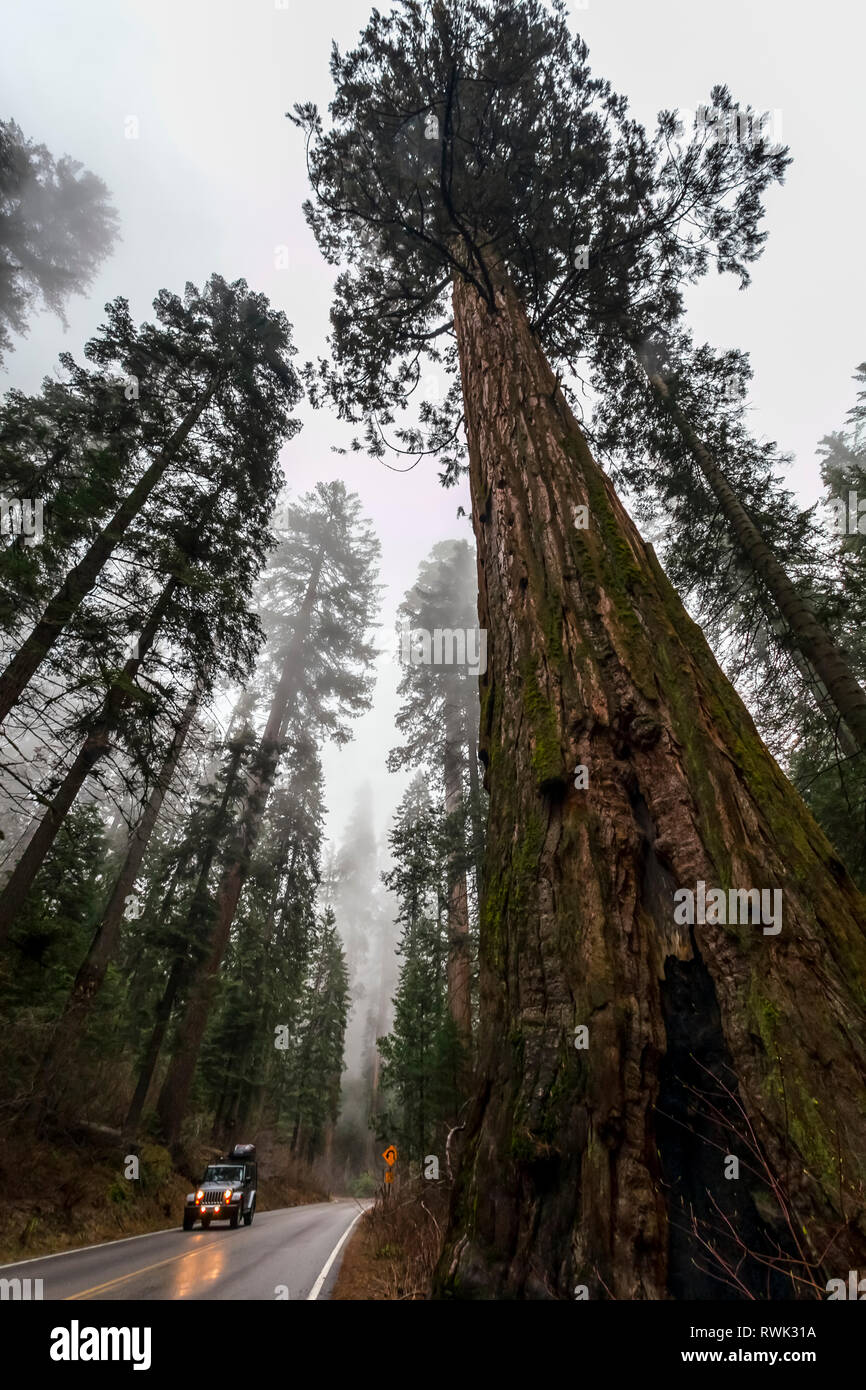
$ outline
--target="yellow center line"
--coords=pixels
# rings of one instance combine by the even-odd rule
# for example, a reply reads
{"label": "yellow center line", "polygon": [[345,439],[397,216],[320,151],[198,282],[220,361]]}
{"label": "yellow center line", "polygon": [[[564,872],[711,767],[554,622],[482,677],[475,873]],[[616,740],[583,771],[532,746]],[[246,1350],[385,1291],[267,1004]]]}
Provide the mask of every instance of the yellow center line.
{"label": "yellow center line", "polygon": [[127,1274],[68,1296],[62,1301],[73,1301],[84,1298],[120,1284],[124,1282],[171,1263],[175,1263],[212,1248],[212,1243],[210,1242],[206,1245],[201,1245],[199,1249],[186,1252],[182,1255],[173,1257],[133,1271]]}

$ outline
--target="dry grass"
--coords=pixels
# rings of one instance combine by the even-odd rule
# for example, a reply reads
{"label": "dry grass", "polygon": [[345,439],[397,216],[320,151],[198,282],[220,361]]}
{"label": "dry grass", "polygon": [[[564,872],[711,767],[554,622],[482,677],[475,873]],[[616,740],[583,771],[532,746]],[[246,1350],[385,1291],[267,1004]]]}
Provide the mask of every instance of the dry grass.
{"label": "dry grass", "polygon": [[433,1274],[440,1255],[449,1199],[448,1184],[417,1179],[379,1195],[375,1204],[359,1223],[346,1251],[332,1298],[338,1301],[419,1301],[429,1298]]}

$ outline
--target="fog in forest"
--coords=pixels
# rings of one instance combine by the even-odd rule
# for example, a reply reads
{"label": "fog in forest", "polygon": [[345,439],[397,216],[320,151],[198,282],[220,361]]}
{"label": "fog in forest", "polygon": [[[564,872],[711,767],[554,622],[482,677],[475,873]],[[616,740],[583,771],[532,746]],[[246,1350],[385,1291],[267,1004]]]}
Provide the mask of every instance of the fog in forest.
{"label": "fog in forest", "polygon": [[[65,1298],[191,1299],[605,1301],[624,1306],[857,1298],[866,1258],[866,519],[866,350],[862,330],[861,14],[838,2],[801,17],[780,0],[658,0],[323,0],[9,0],[0,50],[0,924],[0,1263]],[[243,1268],[221,1228],[249,1227]]]}

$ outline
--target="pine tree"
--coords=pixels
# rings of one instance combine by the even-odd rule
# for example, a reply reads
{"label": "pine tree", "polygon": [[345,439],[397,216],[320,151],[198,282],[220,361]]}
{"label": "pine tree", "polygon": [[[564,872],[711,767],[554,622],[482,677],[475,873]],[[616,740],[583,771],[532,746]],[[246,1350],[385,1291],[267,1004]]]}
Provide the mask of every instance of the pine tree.
{"label": "pine tree", "polygon": [[394,1002],[395,1016],[390,1034],[378,1041],[383,1061],[382,1085],[386,1100],[379,1122],[380,1134],[388,1136],[409,1160],[420,1163],[428,1153],[443,1153],[448,1130],[454,1124],[460,1102],[463,1043],[451,1004],[449,929],[450,906],[448,841],[442,812],[435,809],[423,777],[416,775],[400,804],[389,839],[395,863],[384,879],[399,903],[398,924],[403,928],[397,953],[404,959]]}
{"label": "pine tree", "polygon": [[707,346],[695,350],[686,331],[660,328],[648,315],[641,333],[629,326],[627,337],[636,354],[630,361],[603,334],[596,340],[594,382],[602,391],[600,445],[623,462],[619,471],[641,495],[662,490],[673,505],[674,532],[669,549],[679,549],[676,577],[683,574],[689,587],[713,585],[713,569],[698,570],[696,540],[709,523],[717,534],[710,551],[724,547],[752,594],[751,608],[765,611],[779,647],[793,653],[797,681],[812,689],[829,726],[842,729],[861,747],[866,736],[866,700],[843,642],[828,622],[816,588],[820,551],[815,552],[816,529],[811,517],[798,509],[774,475],[781,461],[773,445],[758,445],[745,426],[745,392],[751,372],[745,353],[714,354]]}
{"label": "pine tree", "polygon": [[[569,39],[561,5],[406,2],[389,18],[374,14],[355,52],[331,59],[337,91],[328,133],[312,107],[297,113],[310,132],[310,170],[318,201],[309,216],[327,256],[355,265],[337,279],[330,389],[361,417],[397,409],[439,327],[454,336],[439,357],[459,362],[480,579],[480,625],[488,631],[488,670],[481,682],[481,748],[491,798],[481,920],[482,1072],[436,1289],[461,1296],[571,1297],[576,1283],[612,1297],[705,1297],[718,1291],[724,1261],[741,1255],[730,1232],[742,1229],[749,1245],[739,1275],[748,1293],[763,1297],[770,1262],[773,1292],[816,1289],[830,1249],[844,1268],[862,1263],[864,1016],[854,983],[866,965],[863,902],[820,830],[763,747],[751,721],[591,454],[544,349],[557,361],[555,336],[537,329],[562,277],[566,245],[592,245],[616,148],[603,120],[619,101],[587,73],[584,46]],[[679,894],[704,883],[737,893],[757,885],[783,892],[783,935],[711,921],[690,932],[673,917]],[[785,1187],[789,1225],[767,1218],[767,1183],[725,1183],[717,1151],[719,1118],[739,1153],[752,1137],[771,1180]],[[416,143],[408,180],[399,136],[410,120],[430,144]],[[731,258],[756,235],[746,203],[743,226],[729,225]],[[709,1273],[694,1259],[709,1229],[720,1259]],[[440,319],[448,289],[453,313]]]}
{"label": "pine tree", "polygon": [[[210,878],[224,848],[231,824],[244,795],[243,773],[254,743],[254,734],[245,721],[246,707],[242,701],[222,750],[222,757],[213,777],[200,790],[179,843],[156,857],[158,883],[165,882],[164,870],[172,869],[165,894],[158,893],[156,944],[161,956],[152,997],[152,1019],[148,1010],[148,1023],[135,1087],[125,1121],[125,1133],[136,1133],[177,1002],[187,994],[196,969],[206,956],[209,936],[213,926],[213,906],[209,891]],[[149,924],[145,914],[144,929]]]}
{"label": "pine tree", "polygon": [[[399,688],[402,703],[396,724],[408,741],[389,755],[389,768],[424,765],[444,791],[444,802],[453,844],[449,906],[449,1005],[457,1032],[468,1050],[472,1035],[470,909],[467,870],[477,859],[473,839],[481,837],[477,766],[478,711],[475,682],[481,655],[481,635],[477,633],[477,586],[475,560],[466,541],[437,543],[399,609],[401,658],[406,664]],[[438,633],[443,665],[436,662],[431,640]],[[420,631],[420,643],[411,635]],[[473,654],[477,660],[473,671],[471,661]]]}
{"label": "pine tree", "polygon": [[118,237],[118,220],[104,182],[66,155],[56,160],[46,147],[27,139],[14,120],[0,121],[0,362],[11,347],[10,333],[25,334],[29,317],[37,307],[44,306],[64,320],[64,307],[71,294],[84,292]]}
{"label": "pine tree", "polygon": [[[260,466],[256,483],[250,481],[246,455],[219,462],[208,493],[188,483],[178,501],[184,518],[169,524],[165,551],[151,529],[147,542],[160,558],[156,568],[160,588],[148,599],[134,650],[119,671],[109,672],[101,705],[83,722],[84,738],[31,835],[0,896],[0,939],[7,934],[66,813],[88,778],[122,738],[125,721],[131,721],[137,737],[162,709],[164,694],[158,676],[143,684],[160,640],[171,650],[174,681],[188,668],[190,686],[200,699],[221,670],[231,677],[247,669],[255,649],[256,629],[247,606],[256,569],[263,561],[263,532],[254,526],[247,529],[241,544],[227,542],[226,523],[244,507],[253,515],[271,506],[276,492],[276,456],[272,456],[270,472]],[[103,939],[105,952],[110,952],[119,928],[121,903],[115,900]],[[171,758],[176,728],[172,726],[165,758]],[[82,994],[99,985],[94,974]]]}
{"label": "pine tree", "polygon": [[[0,678],[0,721],[6,718],[95,585],[101,573],[170,469],[177,467],[176,484],[188,459],[188,450],[198,444],[246,462],[255,494],[263,476],[270,478],[280,444],[299,427],[285,413],[299,398],[297,379],[285,356],[291,353],[289,326],[283,315],[272,310],[263,296],[251,294],[243,280],[230,284],[214,274],[201,292],[188,283],[183,300],[163,290],[154,302],[158,324],[134,328],[126,302],[120,298],[107,307],[108,321],[84,351],[103,373],[108,369],[141,386],[135,432],[135,471],[116,509],[95,533],[48,602]],[[103,506],[111,500],[111,492],[93,491],[86,500],[90,506]]]}
{"label": "pine tree", "polygon": [[[33,1100],[29,1109],[30,1118],[37,1122],[52,1097],[52,1089],[58,1072],[68,1068],[96,997],[104,984],[109,967],[116,952],[124,913],[129,903],[148,844],[170,783],[176,771],[199,699],[199,690],[190,696],[142,814],[136,823],[119,873],[113,876],[107,904],[100,907],[99,923],[77,972],[35,1079]],[[39,889],[38,876],[34,891]]]}
{"label": "pine tree", "polygon": [[[3,1070],[4,1103],[19,1106],[32,1094],[34,1071],[43,1052],[51,1026],[70,989],[81,955],[86,948],[92,919],[99,906],[110,864],[103,819],[93,803],[76,806],[66,821],[38,877],[36,887],[19,922],[14,960],[10,953],[0,960],[0,978],[6,1023],[0,1057]],[[77,1078],[68,1078],[68,1086],[78,1093]]]}
{"label": "pine tree", "polygon": [[[826,436],[820,443],[821,471],[826,491],[821,510],[825,533],[829,533],[831,554],[827,555],[827,546],[815,547],[821,567],[816,602],[827,624],[838,634],[861,681],[866,677],[866,587],[864,580],[866,522],[862,514],[866,494],[866,364],[859,365],[854,378],[858,385],[857,402],[848,414],[848,428]],[[796,743],[791,758],[793,779],[862,888],[866,889],[866,761],[861,751],[839,736],[845,731],[815,717],[810,707],[786,711],[796,722]]]}
{"label": "pine tree", "polygon": [[292,1119],[291,1143],[296,1154],[309,1160],[320,1147],[327,1127],[335,1125],[339,1111],[340,1079],[343,1068],[345,1030],[349,1006],[348,971],[333,912],[327,908],[319,915],[311,948],[309,969],[302,996],[298,1025],[292,1048],[286,1056],[288,1102]]}
{"label": "pine tree", "polygon": [[[75,1050],[120,941],[124,911],[196,709],[207,700],[217,679],[238,680],[247,674],[263,634],[251,608],[252,591],[270,539],[268,524],[280,479],[277,453],[286,420],[279,409],[275,420],[251,427],[243,451],[214,457],[209,451],[186,448],[184,473],[167,494],[164,479],[139,517],[140,537],[128,532],[125,542],[145,556],[155,584],[150,594],[142,589],[143,622],[132,654],[118,670],[108,658],[100,673],[107,686],[100,706],[75,718],[85,737],[72,761],[63,770],[0,897],[0,924],[5,931],[12,926],[70,806],[109,755],[115,760],[124,749],[141,779],[141,807],[123,864],[96,919],[94,933],[40,1066],[31,1117],[35,1119],[52,1105],[63,1072]],[[180,965],[167,984],[154,1029],[153,1065],[185,969]],[[244,410],[234,403],[235,418],[242,421]],[[242,515],[247,523],[238,533],[235,522]],[[232,443],[228,428],[220,442]]]}
{"label": "pine tree", "polygon": [[316,894],[319,882],[322,806],[321,768],[315,743],[299,728],[293,732],[291,769],[272,792],[237,922],[237,931],[227,956],[221,1007],[209,1030],[203,1052],[201,1074],[216,1098],[214,1138],[227,1138],[239,1127],[254,1126],[265,1110],[266,1122],[278,1123],[283,1102],[286,1052],[297,1043],[305,983],[316,933]]}
{"label": "pine tree", "polygon": [[[0,558],[0,620],[11,645],[32,626],[74,562],[75,550],[92,538],[94,527],[118,505],[122,488],[133,468],[139,409],[132,386],[98,371],[78,367],[70,355],[60,356],[69,380],[45,379],[40,394],[31,396],[12,388],[0,404],[0,491],[7,509],[0,522],[4,538]],[[8,508],[12,501],[23,505],[35,524],[41,507],[42,540],[36,544],[23,527],[14,535]]]}
{"label": "pine tree", "polygon": [[[666,572],[701,623],[713,647],[746,700],[764,740],[785,767],[862,888],[866,839],[863,832],[862,756],[812,664],[807,662],[766,590],[719,519],[717,500],[696,475],[664,412],[641,411],[647,388],[635,377],[636,393],[606,397],[594,422],[594,437],[604,452],[614,451],[616,477],[639,497],[641,518],[661,532]],[[719,356],[703,348],[688,351],[685,377],[693,413],[699,414],[714,456],[725,460],[725,472],[762,533],[773,536],[774,551],[859,678],[864,672],[862,589],[851,566],[859,539],[838,530],[836,521],[848,522],[849,492],[858,486],[856,411],[850,412],[852,431],[829,436],[821,445],[826,458],[837,461],[825,473],[826,505],[802,510],[777,477],[783,461],[774,445],[750,440],[738,408],[731,408],[729,385],[737,382],[736,398],[743,396],[751,369],[741,353]]]}
{"label": "pine tree", "polygon": [[375,1162],[373,1123],[380,1107],[380,1058],[376,1040],[389,1026],[391,993],[395,976],[394,955],[395,937],[389,902],[381,882],[380,869],[381,856],[376,834],[372,791],[369,784],[362,784],[342,835],[341,842],[323,876],[322,904],[333,910],[347,958],[351,984],[351,1002],[346,1035],[347,1066],[344,1081],[344,1107],[357,1122],[364,1135],[363,1153],[355,1151],[358,1161],[367,1169]]}
{"label": "pine tree", "polygon": [[[683,311],[682,289],[715,265],[745,283],[767,235],[759,230],[763,195],[790,163],[787,152],[771,143],[762,116],[737,106],[728,88],[718,86],[680,149],[676,112],[662,112],[652,137],[628,115],[626,102],[588,72],[586,45],[569,37],[564,5],[481,0],[470,4],[405,0],[388,19],[375,14],[354,53],[331,59],[338,90],[327,135],[314,105],[296,107],[293,119],[308,132],[308,163],[317,198],[307,215],[329,260],[343,253],[355,269],[338,277],[332,314],[334,362],[324,367],[321,386],[347,416],[367,420],[368,449],[383,452],[382,431],[423,380],[422,357],[454,369],[453,320],[444,305],[452,275],[462,274],[493,304],[493,289],[482,246],[506,263],[531,325],[559,376],[574,381],[576,361],[588,354],[606,391],[617,391],[620,377],[637,371],[712,494],[741,553],[860,746],[866,745],[866,697],[842,652],[787,572],[710,449],[671,365]],[[455,432],[457,393],[453,386],[442,405],[421,407],[419,428],[399,432],[406,447],[442,451]],[[453,480],[458,464],[452,452],[444,457],[446,480]]]}
{"label": "pine tree", "polygon": [[380,545],[360,516],[360,503],[341,483],[322,484],[288,511],[288,537],[275,552],[262,590],[275,673],[267,719],[248,769],[248,784],[233,833],[233,843],[218,886],[209,954],[186,1004],[169,1070],[160,1095],[159,1114],[165,1137],[173,1143],[178,1138],[223,958],[284,747],[289,720],[301,708],[309,731],[343,743],[349,736],[345,721],[368,707],[372,683],[367,673],[374,654],[365,636],[372,622],[377,592],[375,569]]}

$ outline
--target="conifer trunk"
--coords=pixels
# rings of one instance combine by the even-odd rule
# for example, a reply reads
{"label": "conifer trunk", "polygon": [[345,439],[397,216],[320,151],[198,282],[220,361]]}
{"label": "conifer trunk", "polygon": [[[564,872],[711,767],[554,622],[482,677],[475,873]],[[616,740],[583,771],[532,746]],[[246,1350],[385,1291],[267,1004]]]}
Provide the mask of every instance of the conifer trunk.
{"label": "conifer trunk", "polygon": [[473,873],[477,895],[480,897],[482,884],[483,871],[484,822],[480,802],[480,781],[478,765],[478,746],[474,732],[467,745],[467,756],[469,764],[469,780],[471,807],[471,826],[473,858]]}
{"label": "conifer trunk", "polygon": [[79,971],[74,992],[77,997],[90,999],[101,986],[109,962],[117,945],[126,902],[132,891],[169,787],[174,777],[200,697],[200,684],[190,696],[175,730],[172,740],[144,810],[130,837],[126,855],[87,957]]}
{"label": "conifer trunk", "polygon": [[655,396],[672,421],[708,485],[733,533],[748,564],[766,587],[791,634],[804,661],[812,667],[829,695],[838,714],[860,750],[866,750],[866,694],[845,656],[785,571],[689,419],[671,392],[667,381],[644,347],[637,346],[637,355]]}
{"label": "conifer trunk", "polygon": [[86,956],[80,967],[34,1084],[36,1111],[42,1110],[51,1090],[55,1070],[73,1056],[87,1020],[93,1001],[104,983],[109,964],[117,948],[127,898],[131,893],[167,790],[175,772],[199,699],[198,688],[188,700],[146,806],[131,835],[123,864]]}
{"label": "conifer trunk", "polygon": [[[204,844],[200,866],[186,918],[186,934],[190,955],[176,955],[162,996],[156,1012],[154,1024],[140,1069],[136,1088],[125,1123],[125,1133],[135,1133],[164,1041],[176,999],[193,973],[196,962],[193,952],[198,945],[200,925],[207,908],[209,877],[224,833],[230,804],[235,794],[243,746],[238,738],[231,752],[220,802],[203,837]],[[242,706],[239,701],[229,725],[231,729]],[[166,900],[165,913],[171,904]]]}
{"label": "conifer trunk", "polygon": [[0,678],[0,724],[14,706],[84,600],[94,587],[101,571],[116,549],[214,396],[219,383],[215,378],[197,403],[189,410],[165,447],[153,461],[78,563],[68,573],[61,587],[49,602],[42,616]]}
{"label": "conifer trunk", "polygon": [[214,924],[205,960],[188,999],[168,1072],[159,1097],[158,1110],[165,1141],[174,1144],[179,1136],[225,950],[275,776],[292,701],[298,686],[303,647],[315,603],[324,552],[318,551],[266,723],[240,813],[238,838],[218,889]]}
{"label": "conifer trunk", "polygon": [[[480,574],[480,623],[488,632],[488,670],[481,680],[481,751],[491,801],[481,917],[481,1086],[469,1120],[436,1287],[437,1297],[572,1298],[582,1285],[591,1299],[813,1296],[825,1276],[866,1267],[864,1055],[865,905],[829,844],[758,738],[748,714],[594,460],[503,272],[494,268],[496,312],[463,280],[453,289]],[[782,933],[765,936],[760,925],[677,925],[673,893],[700,881],[714,887],[783,889]],[[735,1287],[725,1269],[736,1243],[724,1220],[751,1248]],[[775,1248],[802,1283],[760,1263]],[[728,1152],[742,1159],[739,1181],[723,1176]],[[719,1261],[697,1245],[711,1227]],[[578,506],[588,507],[588,529],[574,524]],[[588,769],[588,788],[572,774],[580,763]]]}
{"label": "conifer trunk", "polygon": [[114,681],[106,694],[103,705],[41,819],[36,825],[27,845],[0,894],[0,944],[4,941],[72,805],[90,773],[110,750],[112,736],[119,713],[128,702],[130,687],[155,639],[179,583],[174,575],[164,587],[138,640],[137,654],[125,663],[120,679]]}
{"label": "conifer trunk", "polygon": [[188,961],[181,957],[176,957],[154,1016],[154,1022],[140,1067],[136,1085],[123,1128],[125,1136],[134,1136],[137,1132],[142,1112],[156,1067],[175,1001],[189,969]]}
{"label": "conifer trunk", "polygon": [[[471,1010],[468,895],[465,862],[461,853],[459,865],[448,864],[448,924],[449,952],[447,966],[447,990],[449,1010],[461,1045],[468,1050],[471,1043]],[[460,708],[455,699],[446,697],[445,720],[444,779],[446,817],[459,813],[463,803],[463,774],[464,738],[461,726]]]}

